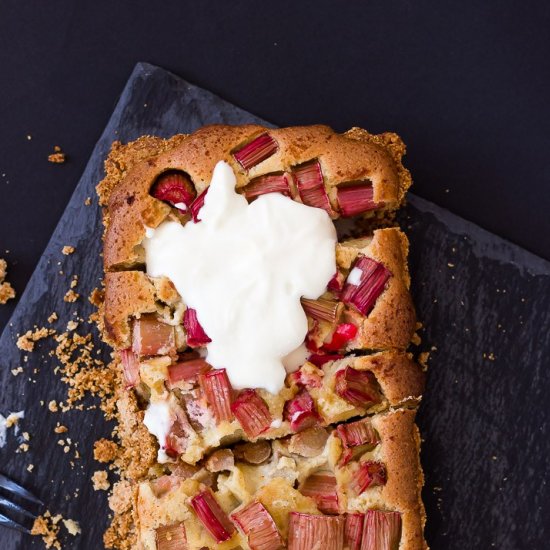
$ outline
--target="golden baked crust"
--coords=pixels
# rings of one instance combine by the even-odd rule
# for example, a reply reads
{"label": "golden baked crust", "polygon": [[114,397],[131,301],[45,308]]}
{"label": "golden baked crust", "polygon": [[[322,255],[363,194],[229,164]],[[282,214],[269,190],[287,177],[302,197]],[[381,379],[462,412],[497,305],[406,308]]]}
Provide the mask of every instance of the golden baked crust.
{"label": "golden baked crust", "polygon": [[[170,206],[148,194],[157,176],[168,170],[181,170],[189,176],[199,195],[209,184],[214,166],[220,159],[228,162],[236,173],[238,189],[243,189],[252,179],[266,174],[284,171],[291,172],[293,167],[318,159],[322,169],[325,187],[334,211],[334,218],[339,215],[336,194],[338,186],[347,183],[367,180],[372,183],[375,203],[382,203],[381,211],[392,211],[399,207],[411,182],[410,173],[401,165],[401,158],[404,153],[404,145],[395,133],[374,136],[363,130],[355,128],[344,134],[338,134],[326,126],[293,127],[280,129],[269,129],[254,125],[240,126],[213,125],[205,127],[188,136],[179,135],[165,141],[147,136],[123,147],[116,142],[106,163],[107,176],[98,186],[99,202],[107,208],[104,257],[106,271],[131,268],[142,262],[138,249],[145,234],[145,226],[156,228],[171,212]],[[247,171],[236,161],[231,152],[267,131],[278,144],[278,150],[268,158]],[[293,198],[299,200],[296,190],[292,189]]]}

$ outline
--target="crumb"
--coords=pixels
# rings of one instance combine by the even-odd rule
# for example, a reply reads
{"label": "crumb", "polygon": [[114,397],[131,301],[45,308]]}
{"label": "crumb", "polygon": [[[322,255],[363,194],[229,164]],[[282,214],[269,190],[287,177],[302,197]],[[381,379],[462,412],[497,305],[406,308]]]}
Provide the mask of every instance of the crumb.
{"label": "crumb", "polygon": [[58,316],[56,312],[53,312],[47,319],[47,320],[50,324],[57,320],[58,318]]}
{"label": "crumb", "polygon": [[51,412],[58,412],[59,410],[57,402],[55,400],[51,400],[48,404],[48,408],[50,411]]}
{"label": "crumb", "polygon": [[79,299],[79,294],[70,289],[71,290],[68,290],[64,297],[64,301],[67,302],[72,303]]}
{"label": "crumb", "polygon": [[16,448],[16,453],[24,452],[24,453],[28,452],[29,448],[29,445],[26,443],[21,443],[17,449]]}
{"label": "crumb", "polygon": [[105,490],[105,491],[110,488],[110,484],[107,476],[107,472],[99,470],[93,473],[92,479],[94,491]]}
{"label": "crumb", "polygon": [[68,520],[63,519],[62,521],[69,534],[73,536],[76,536],[81,533],[81,529],[78,523],[78,522],[75,521],[71,519],[66,519]]}
{"label": "crumb", "polygon": [[34,469],[34,464],[29,464],[26,469],[27,469],[28,472],[32,472]]}
{"label": "crumb", "polygon": [[41,536],[45,544],[47,549],[52,548],[56,550],[61,550],[61,545],[58,539],[58,535],[60,529],[58,524],[61,517],[59,516],[52,517],[50,512],[46,511],[44,515],[38,517],[35,521],[32,527],[31,534],[37,536]]}
{"label": "crumb", "polygon": [[69,255],[75,252],[75,247],[69,245],[65,245],[62,249],[62,253],[65,255]]}
{"label": "crumb", "polygon": [[55,147],[54,145],[54,153],[49,155],[48,157],[48,161],[52,163],[63,163],[66,161],[66,157],[65,153],[63,153],[60,147],[56,145]]}
{"label": "crumb", "polygon": [[94,447],[94,458],[99,462],[104,463],[113,462],[117,456],[119,449],[117,444],[113,441],[104,438],[95,442]]}
{"label": "crumb", "polygon": [[88,299],[91,304],[97,307],[99,307],[103,301],[104,297],[104,292],[100,290],[100,289],[96,287],[90,294]]}
{"label": "crumb", "polygon": [[91,198],[89,197],[87,197],[84,202],[85,205],[88,206],[91,204]]}
{"label": "crumb", "polygon": [[54,429],[54,432],[57,434],[65,433],[69,430],[68,429],[66,426],[58,424]]}
{"label": "crumb", "polygon": [[34,349],[34,344],[38,341],[54,334],[56,330],[43,328],[37,328],[33,331],[29,330],[23,335],[19,337],[16,344],[19,349],[26,351],[32,352]]}
{"label": "crumb", "polygon": [[22,373],[23,371],[23,369],[20,365],[18,368],[12,369],[11,370],[12,375],[15,376],[16,376]]}
{"label": "crumb", "polygon": [[430,352],[421,352],[418,357],[418,362],[425,371],[428,367],[428,363],[430,355]]}
{"label": "crumb", "polygon": [[0,304],[5,304],[9,300],[15,298],[15,291],[9,282],[4,281],[7,271],[7,263],[4,259],[0,259]]}
{"label": "crumb", "polygon": [[73,320],[72,320],[67,323],[67,331],[73,331],[78,327],[79,323]]}

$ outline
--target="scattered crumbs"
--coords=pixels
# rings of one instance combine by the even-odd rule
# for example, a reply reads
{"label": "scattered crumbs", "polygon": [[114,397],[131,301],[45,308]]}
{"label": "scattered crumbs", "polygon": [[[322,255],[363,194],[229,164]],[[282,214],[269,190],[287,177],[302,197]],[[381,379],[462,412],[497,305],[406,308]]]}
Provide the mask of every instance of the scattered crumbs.
{"label": "scattered crumbs", "polygon": [[91,197],[87,197],[84,202],[85,206],[89,206],[91,203]]}
{"label": "scattered crumbs", "polygon": [[93,473],[92,479],[94,491],[102,490],[106,491],[110,488],[110,484],[107,476],[107,472],[103,470],[99,470]]}
{"label": "scattered crumbs", "polygon": [[21,443],[15,452],[18,453],[24,453],[28,452],[29,448],[29,447],[28,443]]}
{"label": "scattered crumbs", "polygon": [[417,346],[421,344],[421,337],[417,334],[419,333],[414,333],[414,334],[411,340],[412,344]]}
{"label": "scattered crumbs", "polygon": [[58,412],[59,410],[59,408],[57,403],[55,400],[51,400],[48,404],[48,408],[50,411],[51,412]]}
{"label": "scattered crumbs", "polygon": [[25,441],[29,441],[30,439],[30,434],[28,432],[24,432],[23,431],[22,436]]}
{"label": "scattered crumbs", "polygon": [[78,327],[79,323],[73,320],[72,320],[67,323],[67,331],[73,331]]}
{"label": "scattered crumbs", "polygon": [[66,426],[58,424],[60,423],[58,422],[56,427],[54,428],[54,432],[57,434],[65,433],[69,430],[68,429]]}
{"label": "scattered crumbs", "polygon": [[430,352],[421,352],[418,357],[418,362],[425,371],[428,367],[428,363],[430,355]]}
{"label": "scattered crumbs", "polygon": [[94,445],[94,459],[102,463],[113,462],[116,458],[119,452],[118,445],[114,441],[103,438],[96,441]]}
{"label": "scattered crumbs", "polygon": [[494,455],[491,457],[493,461],[496,461],[497,459],[497,457],[498,456]]}
{"label": "scattered crumbs", "polygon": [[68,290],[64,297],[64,301],[67,302],[72,303],[79,299],[79,294],[77,293],[72,289],[71,289],[69,290]]}
{"label": "scattered crumbs", "polygon": [[56,145],[55,147],[54,145],[54,153],[50,154],[48,157],[48,161],[52,163],[55,163],[60,164],[65,162],[66,161],[66,157],[65,153],[63,153],[60,147]]}
{"label": "scattered crumbs", "polygon": [[448,262],[447,265],[450,268],[454,268],[455,266],[456,265],[450,262]]}
{"label": "scattered crumbs", "polygon": [[28,141],[32,140],[32,136],[31,135],[28,135],[26,136],[27,140],[30,140]]}
{"label": "scattered crumbs", "polygon": [[15,413],[10,413],[6,419],[5,417],[4,424],[6,428],[17,427],[18,423],[20,419],[24,418],[24,411],[20,411]]}
{"label": "scattered crumbs", "polygon": [[27,469],[28,472],[32,472],[34,469],[34,464],[29,464],[26,469]]}
{"label": "scattered crumbs", "polygon": [[3,259],[0,258],[0,304],[5,304],[9,300],[15,298],[15,291],[9,282],[5,281],[5,279],[7,272],[7,262]]}
{"label": "scattered crumbs", "polygon": [[58,316],[56,312],[52,312],[52,313],[47,319],[48,323],[52,323],[58,319]]}
{"label": "scattered crumbs", "polygon": [[32,535],[38,536],[42,537],[47,549],[52,548],[56,550],[61,550],[61,544],[58,538],[60,530],[60,525],[62,524],[70,535],[75,536],[81,533],[80,525],[75,521],[71,519],[64,519],[61,514],[53,516],[49,510],[37,518],[34,523],[31,532]]}
{"label": "scattered crumbs", "polygon": [[17,347],[22,350],[32,352],[34,349],[34,344],[38,341],[56,333],[54,329],[48,329],[44,327],[40,328],[35,327],[33,331],[29,330],[23,335],[18,338],[17,343]]}
{"label": "scattered crumbs", "polygon": [[65,255],[69,255],[75,252],[75,247],[69,245],[65,245],[62,249],[62,253]]}
{"label": "scattered crumbs", "polygon": [[483,358],[488,360],[491,361],[495,361],[496,358],[493,352],[489,352],[491,353],[484,353],[482,354]]}
{"label": "scattered crumbs", "polygon": [[22,373],[23,372],[23,368],[20,366],[14,369],[11,369],[11,372],[13,376],[16,376]]}
{"label": "scattered crumbs", "polygon": [[103,301],[104,297],[104,292],[98,288],[96,286],[90,294],[88,298],[89,302],[93,305],[97,307],[99,307]]}

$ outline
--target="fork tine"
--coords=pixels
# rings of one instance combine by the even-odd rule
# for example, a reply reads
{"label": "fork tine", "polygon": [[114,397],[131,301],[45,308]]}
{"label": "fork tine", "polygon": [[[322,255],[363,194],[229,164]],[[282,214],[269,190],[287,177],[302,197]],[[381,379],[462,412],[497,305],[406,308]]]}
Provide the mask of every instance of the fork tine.
{"label": "fork tine", "polygon": [[9,510],[18,513],[22,514],[32,519],[36,519],[36,515],[16,504],[7,499],[0,496],[0,505]]}
{"label": "fork tine", "polygon": [[0,487],[14,494],[25,498],[30,501],[40,505],[44,505],[44,503],[30,492],[26,489],[2,474],[0,474]]}
{"label": "fork tine", "polygon": [[24,533],[29,534],[30,534],[30,530],[22,525],[14,521],[2,514],[0,514],[0,526],[4,526]]}

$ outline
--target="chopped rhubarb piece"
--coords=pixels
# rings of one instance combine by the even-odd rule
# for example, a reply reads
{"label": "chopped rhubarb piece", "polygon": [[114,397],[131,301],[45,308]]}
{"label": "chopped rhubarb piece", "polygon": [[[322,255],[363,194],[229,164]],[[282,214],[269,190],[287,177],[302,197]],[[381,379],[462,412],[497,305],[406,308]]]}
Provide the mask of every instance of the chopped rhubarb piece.
{"label": "chopped rhubarb piece", "polygon": [[322,372],[311,372],[311,370],[301,367],[300,369],[289,375],[290,382],[302,387],[311,388],[317,388],[321,387],[322,383]]}
{"label": "chopped rhubarb piece", "polygon": [[376,379],[373,373],[369,371],[358,371],[349,366],[338,371],[335,376],[335,392],[344,400],[353,405],[358,407],[369,408],[374,405],[380,403],[382,399]]}
{"label": "chopped rhubarb piece", "polygon": [[243,443],[236,445],[233,449],[235,458],[251,464],[257,465],[266,462],[270,457],[272,453],[272,449],[270,443],[264,440]]}
{"label": "chopped rhubarb piece", "polygon": [[191,347],[199,347],[211,342],[211,340],[205,332],[198,320],[196,310],[191,308],[187,308],[184,314],[183,321],[184,326],[187,336],[187,344]]}
{"label": "chopped rhubarb piece", "polygon": [[205,461],[205,466],[208,471],[213,473],[217,473],[225,471],[231,471],[234,466],[234,457],[233,453],[231,449],[218,449],[211,454]]}
{"label": "chopped rhubarb piece", "polygon": [[289,526],[288,550],[310,550],[314,549],[331,550],[342,550],[344,542],[344,531],[345,519],[341,516],[326,516],[295,512],[291,512]]}
{"label": "chopped rhubarb piece", "polygon": [[326,514],[338,514],[339,511],[336,481],[334,474],[327,472],[318,472],[309,476],[304,482],[300,488],[300,492],[304,495],[314,499],[319,510]]}
{"label": "chopped rhubarb piece", "polygon": [[337,191],[337,197],[341,212],[344,217],[349,217],[373,210],[381,206],[381,204],[375,202],[373,197],[374,193],[372,184],[358,184],[339,187]]}
{"label": "chopped rhubarb piece", "polygon": [[317,425],[320,419],[311,396],[307,390],[303,389],[298,392],[294,398],[286,402],[284,408],[284,414],[285,420],[289,421],[292,430],[297,432]]}
{"label": "chopped rhubarb piece", "polygon": [[135,319],[133,325],[133,341],[132,348],[133,352],[139,356],[158,355],[168,355],[176,352],[174,327],[158,320],[154,314],[141,315],[140,319]]}
{"label": "chopped rhubarb piece", "polygon": [[305,457],[310,458],[318,456],[323,452],[329,435],[325,429],[321,427],[312,427],[291,436],[288,443],[288,448],[289,452]]}
{"label": "chopped rhubarb piece", "polygon": [[182,523],[172,525],[160,527],[156,529],[156,550],[188,550],[185,528]]}
{"label": "chopped rhubarb piece", "polygon": [[175,459],[186,451],[188,443],[188,438],[193,429],[189,423],[188,419],[185,412],[182,407],[178,406],[174,408],[174,415],[172,424],[166,438],[165,443],[162,447],[166,454],[171,458]]}
{"label": "chopped rhubarb piece", "polygon": [[361,550],[396,550],[399,548],[401,536],[401,514],[398,512],[387,512],[375,510],[370,510],[365,513]]}
{"label": "chopped rhubarb piece", "polygon": [[236,161],[242,166],[244,170],[248,171],[253,167],[273,155],[278,149],[278,144],[268,133],[264,133],[259,136],[239,149],[233,152],[233,155]]}
{"label": "chopped rhubarb piece", "polygon": [[301,301],[303,307],[307,315],[318,320],[325,320],[333,323],[337,321],[341,313],[342,307],[342,303],[335,300],[320,298],[316,300],[302,298]]}
{"label": "chopped rhubarb piece", "polygon": [[209,364],[202,359],[192,359],[187,361],[179,362],[168,367],[168,376],[170,384],[174,385],[181,381],[194,383],[197,382],[199,375],[208,372],[211,368]]}
{"label": "chopped rhubarb piece", "polygon": [[[341,299],[346,303],[354,306],[364,315],[368,315],[373,308],[377,300],[384,290],[387,282],[392,275],[390,271],[380,263],[365,256],[361,256],[356,262],[349,275],[341,295]],[[358,277],[358,284],[354,284],[357,279]]]}
{"label": "chopped rhubarb piece", "polygon": [[348,323],[342,323],[337,325],[336,329],[333,334],[330,342],[323,344],[322,349],[329,351],[338,351],[344,348],[348,343],[354,339],[357,333],[358,329],[354,324]]}
{"label": "chopped rhubarb piece", "polygon": [[219,505],[211,491],[205,490],[195,496],[191,499],[190,503],[197,516],[206,528],[218,543],[228,540],[235,531],[235,528],[226,514]]}
{"label": "chopped rhubarb piece", "polygon": [[209,188],[206,188],[202,193],[198,195],[194,201],[189,205],[189,211],[191,215],[194,222],[197,223],[202,220],[198,217],[199,213],[205,202],[205,197],[207,193]]}
{"label": "chopped rhubarb piece", "polygon": [[314,160],[294,167],[293,172],[294,177],[299,194],[302,201],[306,205],[323,209],[330,215],[333,215],[334,213],[324,186],[324,181],[320,164],[318,161]]}
{"label": "chopped rhubarb piece", "polygon": [[266,174],[253,179],[244,189],[244,194],[247,199],[250,200],[254,199],[261,195],[271,193],[280,193],[286,196],[290,196],[291,195],[288,175],[284,173],[275,173],[271,174]]}
{"label": "chopped rhubarb piece", "polygon": [[357,447],[364,448],[374,448],[380,441],[378,434],[372,425],[370,419],[366,418],[346,424],[342,424],[337,427],[337,436],[341,439],[343,446],[343,454],[341,460],[341,465],[346,465],[353,456],[353,448]]}
{"label": "chopped rhubarb piece", "polygon": [[231,405],[233,392],[225,369],[216,369],[203,374],[199,375],[199,381],[204,394],[217,422],[228,421],[232,419]]}
{"label": "chopped rhubarb piece", "polygon": [[354,475],[351,484],[352,490],[358,495],[364,492],[367,488],[372,487],[385,485],[387,480],[387,474],[385,466],[383,463],[374,461],[367,461],[360,464],[359,469]]}
{"label": "chopped rhubarb piece", "polygon": [[123,369],[123,374],[127,389],[134,387],[140,382],[139,366],[139,357],[133,352],[131,348],[129,348],[120,352],[121,361]]}
{"label": "chopped rhubarb piece", "polygon": [[349,550],[361,550],[361,546],[365,514],[355,513],[346,515],[345,532],[345,545],[349,547]]}
{"label": "chopped rhubarb piece", "polygon": [[260,397],[256,390],[252,389],[248,389],[241,392],[231,406],[231,410],[249,437],[254,438],[269,429],[272,421],[272,417],[268,407],[264,400]]}
{"label": "chopped rhubarb piece", "polygon": [[320,368],[327,363],[332,361],[341,360],[344,356],[340,354],[312,354],[308,357],[307,361],[311,363]]}
{"label": "chopped rhubarb piece", "polygon": [[345,280],[344,276],[341,272],[337,271],[329,282],[327,286],[328,290],[338,294],[343,288]]}
{"label": "chopped rhubarb piece", "polygon": [[174,475],[164,475],[160,477],[155,479],[154,479],[149,482],[150,487],[155,497],[159,499],[173,489],[178,486],[182,479]]}
{"label": "chopped rhubarb piece", "polygon": [[195,188],[187,175],[179,171],[168,171],[159,176],[153,186],[151,191],[151,195],[159,200],[167,202],[182,211],[186,211],[195,198],[196,194]]}
{"label": "chopped rhubarb piece", "polygon": [[248,538],[248,544],[251,550],[278,550],[284,548],[284,543],[280,533],[272,517],[263,505],[258,501],[253,501],[243,508],[233,513],[231,517],[234,521]]}

